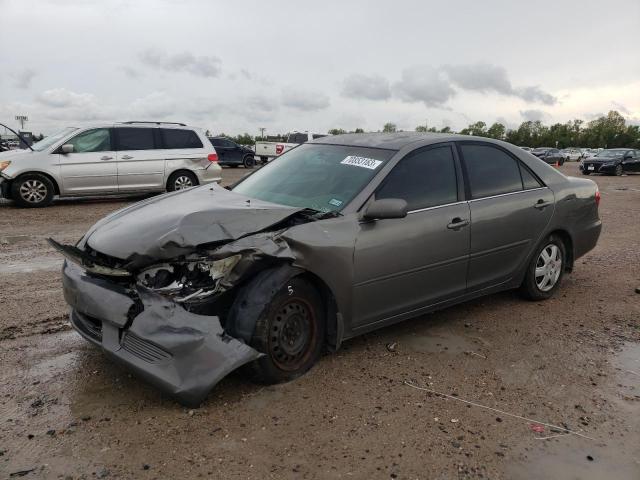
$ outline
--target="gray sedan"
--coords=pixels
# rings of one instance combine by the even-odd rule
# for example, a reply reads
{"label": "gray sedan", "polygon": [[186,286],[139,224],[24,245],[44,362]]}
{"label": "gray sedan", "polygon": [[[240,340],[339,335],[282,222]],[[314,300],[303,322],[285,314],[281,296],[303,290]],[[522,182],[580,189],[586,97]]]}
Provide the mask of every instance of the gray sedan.
{"label": "gray sedan", "polygon": [[89,230],[76,246],[51,243],[67,257],[63,270],[64,290],[76,331],[185,404],[199,404],[223,375],[248,362],[261,382],[289,381],[310,369],[325,347],[336,351],[344,340],[394,323],[487,294],[517,288],[529,299],[546,300],[558,290],[563,276],[573,269],[575,260],[595,247],[601,228],[598,212],[599,191],[590,179],[570,178],[519,148],[503,142],[466,136],[401,133],[393,134],[359,134],[325,137],[292,149],[227,190],[215,185],[166,194],[134,205],[106,217]]}

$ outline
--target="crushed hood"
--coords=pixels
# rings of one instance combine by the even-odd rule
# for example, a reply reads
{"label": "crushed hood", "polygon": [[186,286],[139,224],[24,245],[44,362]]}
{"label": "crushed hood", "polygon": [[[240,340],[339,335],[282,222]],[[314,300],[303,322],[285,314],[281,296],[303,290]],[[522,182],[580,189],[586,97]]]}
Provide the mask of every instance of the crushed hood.
{"label": "crushed hood", "polygon": [[138,266],[160,260],[165,260],[193,252],[196,247],[208,244],[223,243],[235,240],[246,235],[265,230],[304,209],[265,202],[244,196],[215,185],[194,188],[152,198],[114,213],[94,225],[80,242],[79,247],[83,248],[87,245],[97,252],[126,261]]}

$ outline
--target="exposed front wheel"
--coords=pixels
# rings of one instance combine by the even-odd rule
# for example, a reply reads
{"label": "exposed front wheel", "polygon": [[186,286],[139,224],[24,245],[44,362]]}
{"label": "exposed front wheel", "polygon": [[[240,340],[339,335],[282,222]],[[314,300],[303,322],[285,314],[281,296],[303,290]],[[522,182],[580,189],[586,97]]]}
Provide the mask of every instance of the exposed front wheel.
{"label": "exposed front wheel", "polygon": [[532,300],[541,300],[550,298],[559,286],[564,273],[566,257],[566,251],[564,243],[561,238],[555,235],[551,235],[543,242],[541,247],[538,248],[529,265],[523,282],[521,288],[522,293],[528,298]]}
{"label": "exposed front wheel", "polygon": [[623,166],[620,164],[618,164],[615,168],[614,174],[617,176],[622,176],[623,172]]}
{"label": "exposed front wheel", "polygon": [[182,171],[180,172],[176,172],[171,175],[167,183],[167,191],[173,191],[180,190],[192,187],[198,185],[198,181],[196,176],[192,173],[187,171]]}
{"label": "exposed front wheel", "polygon": [[257,350],[265,354],[252,364],[258,381],[269,384],[289,381],[303,374],[313,366],[320,356],[325,334],[325,317],[320,296],[314,287],[304,280],[293,277],[271,299],[269,305],[257,320],[251,344]]}
{"label": "exposed front wheel", "polygon": [[255,160],[253,156],[249,155],[248,155],[244,157],[243,162],[244,167],[248,169],[252,169],[255,165]]}
{"label": "exposed front wheel", "polygon": [[50,179],[41,174],[34,173],[22,175],[11,184],[11,191],[12,197],[17,205],[21,207],[30,208],[46,207],[53,201],[54,191],[54,186]]}

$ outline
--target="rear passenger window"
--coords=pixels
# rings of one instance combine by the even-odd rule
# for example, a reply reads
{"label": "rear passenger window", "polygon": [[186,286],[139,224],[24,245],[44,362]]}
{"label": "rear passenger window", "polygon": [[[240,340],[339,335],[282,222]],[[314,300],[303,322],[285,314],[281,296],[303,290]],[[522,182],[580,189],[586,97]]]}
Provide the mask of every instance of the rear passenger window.
{"label": "rear passenger window", "polygon": [[376,199],[389,198],[399,198],[407,201],[408,211],[456,202],[458,198],[457,193],[457,183],[454,160],[450,146],[445,146],[424,150],[410,154],[396,165],[386,178],[381,188],[376,194]]}
{"label": "rear passenger window", "polygon": [[198,136],[193,130],[173,129],[166,129],[162,128],[161,132],[165,149],[180,149],[199,148],[203,148],[203,145]]}
{"label": "rear passenger window", "polygon": [[154,135],[154,128],[120,128],[116,128],[118,149],[119,151],[128,150],[150,150],[155,148]]}
{"label": "rear passenger window", "polygon": [[462,144],[461,148],[469,180],[472,199],[519,191],[523,189],[523,185],[517,161],[501,150],[491,146],[471,144]]}
{"label": "rear passenger window", "polygon": [[542,186],[538,179],[524,166],[520,165],[521,172],[523,185],[525,190],[538,188]]}

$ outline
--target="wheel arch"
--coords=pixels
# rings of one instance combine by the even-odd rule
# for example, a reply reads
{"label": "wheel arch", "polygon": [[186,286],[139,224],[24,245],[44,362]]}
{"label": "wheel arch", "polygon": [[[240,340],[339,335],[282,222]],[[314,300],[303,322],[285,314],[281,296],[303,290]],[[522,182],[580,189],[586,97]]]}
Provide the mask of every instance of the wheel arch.
{"label": "wheel arch", "polygon": [[573,269],[574,263],[574,245],[573,240],[571,234],[567,230],[561,229],[555,229],[548,234],[551,235],[555,235],[559,237],[564,243],[566,256],[567,256],[565,264],[565,271],[570,273]]}
{"label": "wheel arch", "polygon": [[337,302],[333,293],[326,283],[318,276],[308,270],[284,262],[280,264],[273,265],[255,275],[248,283],[240,287],[229,313],[229,321],[225,327],[232,336],[240,338],[248,343],[253,335],[257,319],[270,299],[279,290],[292,278],[300,278],[311,284],[321,296],[326,322],[326,332],[324,343],[332,351],[337,350],[341,343],[344,331],[342,316],[338,310]]}
{"label": "wheel arch", "polygon": [[31,174],[36,174],[41,175],[49,179],[52,183],[54,187],[54,195],[60,195],[61,193],[60,188],[57,180],[50,174],[46,172],[37,170],[27,170],[29,171],[22,172],[13,179],[11,181],[12,183],[19,180],[23,176]]}

